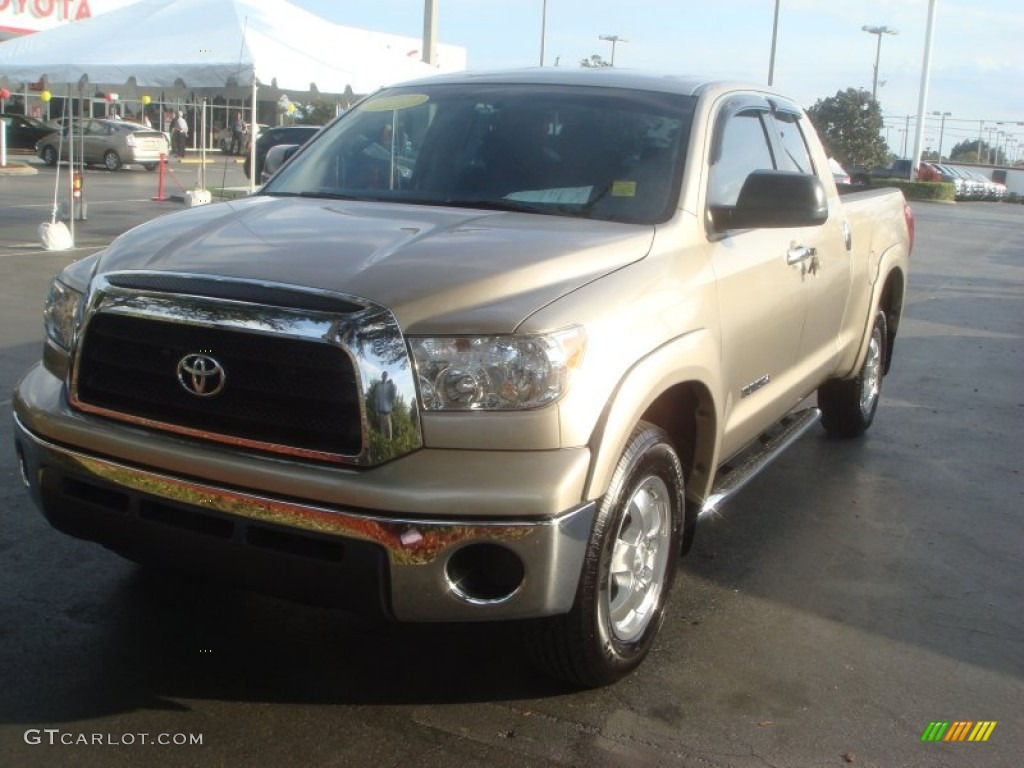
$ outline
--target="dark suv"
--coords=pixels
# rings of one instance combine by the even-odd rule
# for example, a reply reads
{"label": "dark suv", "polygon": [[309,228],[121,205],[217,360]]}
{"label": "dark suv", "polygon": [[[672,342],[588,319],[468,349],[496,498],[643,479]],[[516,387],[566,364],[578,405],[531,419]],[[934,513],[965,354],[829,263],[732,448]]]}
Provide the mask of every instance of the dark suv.
{"label": "dark suv", "polygon": [[247,178],[254,178],[259,182],[263,165],[267,152],[271,147],[284,144],[302,145],[316,134],[322,126],[298,125],[278,126],[270,128],[261,134],[256,141],[255,156],[256,173],[254,177],[251,172],[249,155],[244,161],[244,171]]}

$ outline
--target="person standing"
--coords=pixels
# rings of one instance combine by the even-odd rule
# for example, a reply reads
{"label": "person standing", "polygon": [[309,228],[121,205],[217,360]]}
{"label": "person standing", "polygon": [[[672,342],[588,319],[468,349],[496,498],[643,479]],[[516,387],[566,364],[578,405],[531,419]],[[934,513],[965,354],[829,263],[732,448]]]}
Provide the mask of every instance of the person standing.
{"label": "person standing", "polygon": [[385,370],[376,389],[375,406],[377,413],[379,431],[385,439],[389,440],[393,438],[392,412],[397,393],[396,385],[389,377]]}
{"label": "person standing", "polygon": [[246,125],[243,119],[242,112],[237,112],[232,127],[232,140],[229,149],[229,154],[235,155],[241,154],[245,147],[245,143]]}
{"label": "person standing", "polygon": [[189,127],[183,112],[179,110],[175,119],[172,124],[172,154],[176,155],[180,160],[184,159],[186,143]]}

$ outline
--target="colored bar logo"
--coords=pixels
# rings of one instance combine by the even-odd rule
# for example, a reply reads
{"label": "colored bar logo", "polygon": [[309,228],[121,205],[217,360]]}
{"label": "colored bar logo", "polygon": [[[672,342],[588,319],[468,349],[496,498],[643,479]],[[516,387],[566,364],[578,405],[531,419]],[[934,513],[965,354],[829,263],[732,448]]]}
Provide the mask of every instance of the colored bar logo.
{"label": "colored bar logo", "polygon": [[931,721],[920,738],[922,742],[954,741],[959,742],[967,741],[974,742],[983,742],[988,740],[998,722],[996,721]]}

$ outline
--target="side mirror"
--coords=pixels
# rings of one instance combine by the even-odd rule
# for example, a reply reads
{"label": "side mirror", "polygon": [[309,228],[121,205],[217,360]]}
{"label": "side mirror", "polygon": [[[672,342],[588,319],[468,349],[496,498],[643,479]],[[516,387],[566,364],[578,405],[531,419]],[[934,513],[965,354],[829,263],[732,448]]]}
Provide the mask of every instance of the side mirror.
{"label": "side mirror", "polygon": [[265,156],[261,173],[260,183],[263,184],[280,169],[291,156],[299,149],[300,145],[282,144],[270,148],[267,152]]}
{"label": "side mirror", "polygon": [[828,206],[824,187],[816,175],[787,171],[759,170],[750,174],[744,182],[734,207],[713,209],[713,216],[716,229],[780,228],[822,225],[828,219]]}

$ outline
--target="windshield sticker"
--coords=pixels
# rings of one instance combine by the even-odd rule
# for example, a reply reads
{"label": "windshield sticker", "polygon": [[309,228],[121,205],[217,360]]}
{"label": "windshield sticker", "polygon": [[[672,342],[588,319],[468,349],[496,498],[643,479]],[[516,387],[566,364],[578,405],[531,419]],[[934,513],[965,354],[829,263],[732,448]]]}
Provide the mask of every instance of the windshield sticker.
{"label": "windshield sticker", "polygon": [[385,96],[368,101],[361,106],[361,110],[369,112],[390,111],[395,111],[412,108],[420,105],[429,100],[429,96],[425,94],[401,94],[392,96]]}
{"label": "windshield sticker", "polygon": [[629,181],[617,180],[612,183],[611,194],[614,197],[636,197],[636,181]]}
{"label": "windshield sticker", "polygon": [[518,202],[541,203],[560,203],[581,205],[587,203],[593,190],[592,186],[578,187],[554,188],[539,190],[527,190],[515,192],[506,195],[505,199]]}

